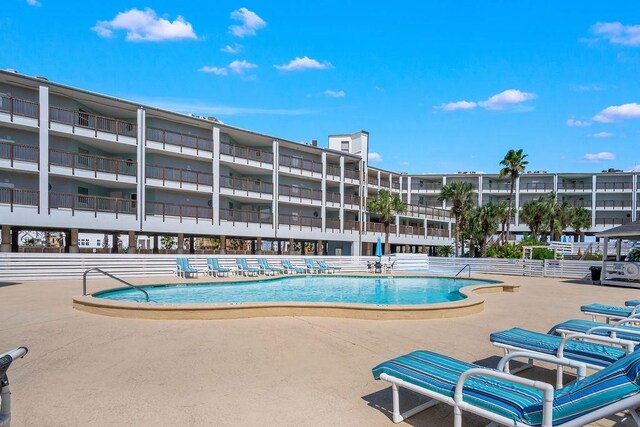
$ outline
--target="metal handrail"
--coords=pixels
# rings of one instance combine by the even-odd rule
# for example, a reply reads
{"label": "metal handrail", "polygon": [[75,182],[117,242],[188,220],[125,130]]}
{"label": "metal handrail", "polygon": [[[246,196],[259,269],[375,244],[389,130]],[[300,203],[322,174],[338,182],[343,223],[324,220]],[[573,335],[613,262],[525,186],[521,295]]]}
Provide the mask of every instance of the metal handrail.
{"label": "metal handrail", "polygon": [[468,277],[472,276],[471,275],[471,269],[470,264],[466,264],[466,265],[461,268],[463,269],[461,269],[456,273],[455,277],[457,277],[466,269],[468,269]]}
{"label": "metal handrail", "polygon": [[101,273],[121,283],[138,290],[144,294],[147,302],[149,302],[149,294],[143,289],[126,281],[115,276],[97,267],[93,267],[86,270],[83,274],[83,296],[87,296],[86,289],[86,282],[88,273],[92,271],[96,271]]}

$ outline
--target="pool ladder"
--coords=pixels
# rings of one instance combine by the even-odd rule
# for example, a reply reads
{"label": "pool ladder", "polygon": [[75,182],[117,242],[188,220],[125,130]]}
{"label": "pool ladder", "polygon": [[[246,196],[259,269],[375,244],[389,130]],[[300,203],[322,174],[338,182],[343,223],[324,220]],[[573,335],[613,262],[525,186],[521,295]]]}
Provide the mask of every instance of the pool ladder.
{"label": "pool ladder", "polygon": [[141,292],[145,295],[146,302],[149,302],[149,296],[147,292],[143,289],[126,281],[111,274],[97,267],[93,267],[86,270],[83,274],[83,296],[87,295],[86,288],[87,290],[87,276],[89,272],[96,271],[104,275],[121,283],[137,290]]}
{"label": "pool ladder", "polygon": [[466,269],[468,269],[468,277],[472,276],[471,275],[471,269],[470,264],[465,264],[455,275],[455,277],[457,277]]}

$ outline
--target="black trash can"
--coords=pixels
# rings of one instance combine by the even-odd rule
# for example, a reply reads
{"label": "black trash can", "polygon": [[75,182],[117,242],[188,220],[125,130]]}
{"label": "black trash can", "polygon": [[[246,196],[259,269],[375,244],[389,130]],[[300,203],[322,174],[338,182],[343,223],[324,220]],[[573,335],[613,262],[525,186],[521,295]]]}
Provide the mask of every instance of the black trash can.
{"label": "black trash can", "polygon": [[601,278],[602,267],[600,266],[591,266],[589,269],[591,273],[591,278],[592,282],[600,282]]}

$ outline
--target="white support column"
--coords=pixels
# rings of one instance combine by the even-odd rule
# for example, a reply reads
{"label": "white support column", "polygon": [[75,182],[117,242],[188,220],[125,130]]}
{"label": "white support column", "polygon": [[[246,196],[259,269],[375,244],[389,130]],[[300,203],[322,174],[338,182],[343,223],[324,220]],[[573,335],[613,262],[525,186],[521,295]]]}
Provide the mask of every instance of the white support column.
{"label": "white support column", "polygon": [[634,221],[638,219],[638,215],[637,214],[640,207],[638,204],[638,175],[634,174],[633,176],[632,174],[632,221]]}
{"label": "white support column", "polygon": [[407,176],[406,179],[407,183],[406,188],[407,186],[407,204],[412,204],[412,178],[411,176]]}
{"label": "white support column", "polygon": [[520,223],[519,219],[520,211],[520,177],[519,175],[516,179],[515,186],[515,214],[516,212],[515,220],[515,224],[513,225],[519,225]]}
{"label": "white support column", "polygon": [[484,176],[480,175],[478,177],[478,206],[482,206],[483,204],[483,177]]}
{"label": "white support column", "polygon": [[559,178],[557,174],[554,174],[553,177],[553,192],[557,194],[558,190],[558,184]]}
{"label": "white support column", "polygon": [[322,152],[321,158],[322,164],[322,174],[321,189],[322,193],[321,198],[321,228],[323,232],[326,232],[326,195],[327,191],[326,186],[327,162],[326,156],[326,152]]}
{"label": "white support column", "polygon": [[46,86],[39,86],[39,168],[39,211],[41,215],[48,215],[49,207],[49,88]]}
{"label": "white support column", "polygon": [[399,229],[400,223],[400,216],[396,214],[395,219],[396,231],[395,236],[398,237],[399,237],[400,233]]}
{"label": "white support column", "polygon": [[[445,187],[443,186],[447,185],[447,177],[445,176],[443,176],[442,181],[442,186]],[[446,209],[446,201],[442,201],[442,205],[441,207],[442,209]]]}
{"label": "white support column", "polygon": [[377,177],[377,186],[380,187],[381,183],[381,173],[380,171],[376,171]]}
{"label": "white support column", "polygon": [[344,157],[340,156],[340,185],[339,189],[340,195],[340,206],[339,210],[340,230],[341,233],[344,233],[344,188],[345,166]]}
{"label": "white support column", "polygon": [[274,234],[276,238],[278,233],[279,219],[279,205],[278,201],[279,187],[279,146],[278,141],[274,140],[273,143],[273,173],[272,177],[273,185],[273,200],[272,204],[273,220]]}
{"label": "white support column", "polygon": [[425,217],[424,219],[424,236],[422,236],[426,239],[428,236],[428,230],[427,232],[428,226],[428,221]]}
{"label": "white support column", "polygon": [[214,182],[213,183],[212,199],[213,222],[216,227],[220,224],[220,128],[214,125],[212,132],[213,149],[212,170]]}
{"label": "white support column", "polygon": [[137,205],[136,209],[138,217],[138,221],[141,232],[144,227],[144,222],[146,210],[146,128],[146,111],[142,108],[138,108],[137,113],[137,175],[138,179],[137,188]]}
{"label": "white support column", "polygon": [[596,174],[592,175],[592,187],[591,200],[592,222],[592,227],[595,227],[596,223],[596,210],[597,188],[597,179]]}

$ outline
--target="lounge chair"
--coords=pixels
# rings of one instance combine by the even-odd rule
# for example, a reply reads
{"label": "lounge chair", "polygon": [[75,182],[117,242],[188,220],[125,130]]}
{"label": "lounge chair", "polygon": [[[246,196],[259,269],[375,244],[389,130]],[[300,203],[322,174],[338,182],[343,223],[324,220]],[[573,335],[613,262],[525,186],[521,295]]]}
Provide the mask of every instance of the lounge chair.
{"label": "lounge chair", "polygon": [[256,261],[258,261],[259,268],[261,272],[262,272],[266,275],[271,274],[273,275],[278,274],[282,274],[283,272],[282,268],[277,267],[273,267],[269,265],[268,261],[264,258],[260,258]]}
{"label": "lounge chair", "polygon": [[195,276],[197,279],[198,271],[196,268],[190,266],[188,258],[184,257],[178,257],[176,260],[176,276],[186,278],[190,276]]}
{"label": "lounge chair", "polygon": [[320,272],[316,266],[315,265],[312,259],[308,258],[305,258],[304,261],[305,261],[305,265],[306,273],[314,274]]}
{"label": "lounge chair", "polygon": [[[546,334],[519,328],[511,328],[511,329],[490,334],[490,340],[493,345],[503,349],[506,355],[510,352],[527,352],[550,355],[565,360],[570,360],[582,363],[591,369],[599,370],[619,360],[634,351],[635,343],[630,341],[592,334],[573,333],[564,337],[556,335]],[[562,387],[562,366],[558,364],[557,373],[557,388]],[[517,369],[523,370],[533,365],[529,364]],[[584,342],[588,340],[593,342]]]}
{"label": "lounge chair", "polygon": [[281,263],[285,274],[303,274],[306,272],[305,268],[298,267],[294,267],[291,262],[290,260],[282,260]]}
{"label": "lounge chair", "polygon": [[220,266],[219,262],[217,258],[207,258],[207,265],[208,269],[207,271],[210,275],[214,275],[219,277],[225,275],[228,277],[231,271],[231,269],[224,267]]}
{"label": "lounge chair", "polygon": [[595,303],[592,304],[581,306],[580,309],[583,313],[591,316],[593,321],[596,321],[598,316],[603,317],[609,322],[611,320],[620,320],[640,313],[640,306],[628,307],[623,307],[606,305]]}
{"label": "lounge chair", "polygon": [[[490,425],[560,427],[580,427],[628,409],[636,423],[640,426],[640,416],[635,412],[640,403],[640,352],[627,356],[584,379],[585,366],[575,362],[569,362],[552,356],[526,353],[513,353],[501,359],[497,371],[427,351],[417,351],[382,363],[373,369],[374,378],[392,383],[393,403],[393,421],[397,423],[440,402],[453,406],[454,418],[454,427],[463,427],[462,412],[470,412],[492,421]],[[513,358],[533,358],[540,361],[559,363],[576,368],[580,373],[578,379],[562,389],[554,390],[552,385],[515,376],[501,371]],[[405,412],[400,412],[400,386],[432,399]]]}
{"label": "lounge chair", "polygon": [[553,334],[563,336],[570,334],[577,333],[596,334],[594,335],[608,336],[638,343],[640,343],[640,328],[624,325],[639,323],[640,319],[623,319],[613,324],[601,322],[597,322],[579,319],[573,319],[558,324],[554,326],[549,330],[548,334]]}
{"label": "lounge chair", "polygon": [[253,267],[249,267],[246,259],[244,258],[237,258],[236,263],[238,269],[238,273],[243,275],[246,276],[256,276],[259,274],[260,270],[259,268]]}
{"label": "lounge chair", "polygon": [[341,267],[333,265],[329,265],[323,260],[317,260],[316,263],[318,267],[321,271],[326,271],[330,273],[332,272],[335,273],[340,271]]}
{"label": "lounge chair", "polygon": [[5,353],[0,353],[0,394],[1,398],[0,401],[0,426],[9,426],[11,419],[11,399],[10,384],[8,376],[8,371],[13,361],[17,360],[19,358],[23,358],[28,353],[28,349],[25,347],[17,347]]}

